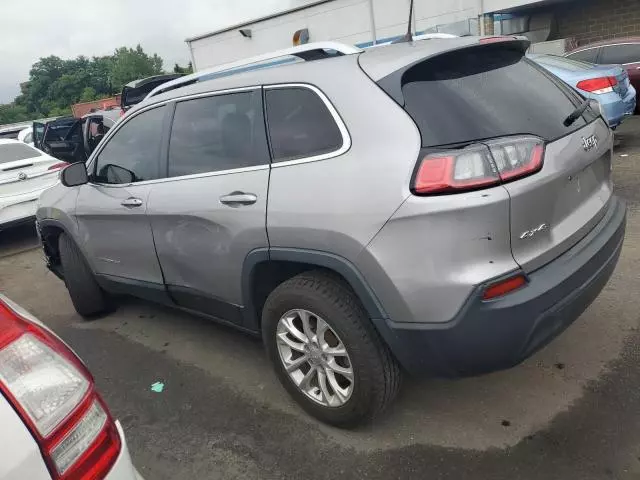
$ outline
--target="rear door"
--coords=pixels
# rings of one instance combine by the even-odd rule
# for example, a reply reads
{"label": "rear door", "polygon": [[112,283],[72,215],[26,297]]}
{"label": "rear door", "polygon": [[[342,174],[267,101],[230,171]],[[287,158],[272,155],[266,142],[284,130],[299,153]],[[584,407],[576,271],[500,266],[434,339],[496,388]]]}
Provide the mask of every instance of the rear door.
{"label": "rear door", "polygon": [[241,286],[242,267],[248,253],[255,249],[268,247],[266,228],[266,212],[269,177],[269,154],[265,131],[261,88],[180,101],[176,102],[168,150],[167,181],[153,185],[148,204],[147,214],[151,222],[157,253],[168,289],[176,303],[184,307],[237,323],[242,323],[240,307],[242,303]]}
{"label": "rear door", "polygon": [[612,135],[602,119],[589,110],[570,125],[565,127],[564,121],[580,103],[581,99],[565,84],[526,58],[519,52],[497,44],[483,48],[468,49],[441,55],[414,68],[405,73],[403,91],[407,111],[415,120],[422,134],[423,148],[428,149],[456,148],[473,143],[483,143],[489,147],[495,163],[500,170],[505,166],[517,169],[520,153],[512,141],[523,134],[538,137],[546,144],[541,170],[524,178],[516,178],[502,182],[510,197],[511,248],[514,259],[527,271],[537,268],[561,254],[582,238],[602,216],[612,188],[610,178]]}
{"label": "rear door", "polygon": [[55,122],[50,123],[45,131],[44,150],[52,156],[70,163],[82,162],[86,161],[87,156],[84,149],[82,131],[82,120],[76,120],[67,128],[66,124],[58,128]]}

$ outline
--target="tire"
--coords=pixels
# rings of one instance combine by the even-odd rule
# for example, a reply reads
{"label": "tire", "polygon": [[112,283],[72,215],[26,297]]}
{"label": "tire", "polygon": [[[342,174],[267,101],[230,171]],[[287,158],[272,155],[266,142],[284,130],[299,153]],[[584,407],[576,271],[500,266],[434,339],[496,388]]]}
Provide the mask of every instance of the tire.
{"label": "tire", "polygon": [[[310,271],[298,275],[280,284],[267,298],[262,314],[262,333],[267,352],[280,381],[291,396],[311,415],[324,422],[338,427],[349,428],[368,422],[385,410],[397,394],[401,381],[401,373],[398,363],[376,332],[359,300],[349,286],[340,278],[324,271]],[[347,353],[343,358],[335,357],[334,366],[340,361],[339,367],[351,366],[352,380],[349,388],[349,379],[334,372],[333,383],[329,382],[328,363],[323,355],[318,359],[318,346],[310,347],[290,334],[290,328],[285,324],[302,325],[303,315],[310,322],[312,334],[314,323],[317,333],[323,320],[329,327],[322,335],[326,341],[325,348],[331,340],[338,351],[341,341]],[[297,360],[293,357],[294,351],[287,342],[283,342],[281,335],[294,340],[295,346],[303,345],[307,349],[303,354],[295,350],[296,355],[312,358],[306,366],[311,370],[316,365],[315,387],[311,386],[311,394],[302,390],[297,384],[305,384],[307,373],[302,369],[296,372],[298,380],[294,380],[285,367],[287,360],[293,368]],[[334,406],[310,397],[315,391],[323,399],[333,398],[321,392],[333,393]],[[336,377],[339,381],[336,389],[326,388],[326,384],[335,385]],[[325,390],[320,389],[321,382],[325,383]],[[292,355],[281,352],[283,348]],[[350,389],[350,395],[343,394]],[[342,398],[337,394],[343,391]]]}
{"label": "tire", "polygon": [[84,318],[88,319],[107,312],[110,310],[109,300],[106,293],[101,288],[98,284],[92,272],[79,249],[73,241],[65,234],[61,234],[59,238],[59,252],[64,275],[65,283],[76,311]]}

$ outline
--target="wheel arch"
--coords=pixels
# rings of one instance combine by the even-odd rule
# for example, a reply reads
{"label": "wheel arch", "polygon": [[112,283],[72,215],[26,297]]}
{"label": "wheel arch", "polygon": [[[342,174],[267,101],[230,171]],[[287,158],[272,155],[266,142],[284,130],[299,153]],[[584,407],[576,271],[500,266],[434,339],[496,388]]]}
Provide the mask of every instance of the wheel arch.
{"label": "wheel arch", "polygon": [[312,250],[276,247],[268,249],[257,249],[248,254],[244,262],[242,276],[242,294],[244,306],[244,319],[246,328],[256,331],[260,331],[261,314],[264,303],[270,292],[281,283],[298,274],[313,269],[321,269],[334,273],[343,279],[352,289],[360,300],[370,318],[381,319],[387,318],[385,311],[373,291],[355,265],[343,257],[327,252]]}
{"label": "wheel arch", "polygon": [[63,271],[61,266],[58,242],[60,235],[64,233],[71,238],[74,238],[62,222],[52,219],[44,219],[37,222],[38,233],[41,241],[46,258],[48,268],[61,279],[63,279]]}

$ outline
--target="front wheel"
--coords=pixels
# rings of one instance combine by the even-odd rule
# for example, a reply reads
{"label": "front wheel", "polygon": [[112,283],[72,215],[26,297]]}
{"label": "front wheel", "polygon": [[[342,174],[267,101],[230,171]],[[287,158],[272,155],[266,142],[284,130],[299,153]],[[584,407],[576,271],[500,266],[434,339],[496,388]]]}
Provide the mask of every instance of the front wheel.
{"label": "front wheel", "polygon": [[398,391],[401,377],[399,366],[374,329],[358,299],[348,285],[339,278],[321,271],[304,272],[284,282],[271,293],[265,304],[262,317],[262,329],[267,351],[281,382],[293,398],[309,413],[324,422],[341,427],[352,427],[371,420],[389,405]]}
{"label": "front wheel", "polygon": [[110,310],[109,297],[98,284],[82,253],[72,239],[65,234],[61,234],[59,238],[59,250],[62,268],[63,268],[64,280],[74,306],[77,312],[86,319],[94,317]]}

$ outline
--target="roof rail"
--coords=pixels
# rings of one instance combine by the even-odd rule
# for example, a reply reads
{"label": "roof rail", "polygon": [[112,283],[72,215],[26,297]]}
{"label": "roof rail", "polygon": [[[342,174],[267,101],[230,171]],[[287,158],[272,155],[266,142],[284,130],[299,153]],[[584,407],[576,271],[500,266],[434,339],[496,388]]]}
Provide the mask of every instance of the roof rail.
{"label": "roof rail", "polygon": [[316,42],[280,50],[212,67],[162,84],[152,90],[145,98],[151,97],[171,90],[214,78],[219,74],[225,73],[229,74],[238,73],[252,69],[251,65],[257,68],[263,68],[286,62],[287,61],[273,62],[263,66],[258,65],[261,63],[293,56],[308,61],[326,58],[335,55],[327,52],[335,52],[339,55],[348,55],[360,53],[364,50],[357,47],[337,42],[328,41],[326,42]]}

